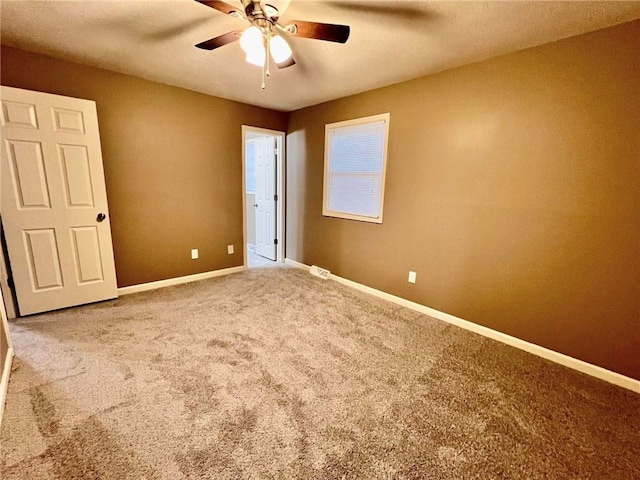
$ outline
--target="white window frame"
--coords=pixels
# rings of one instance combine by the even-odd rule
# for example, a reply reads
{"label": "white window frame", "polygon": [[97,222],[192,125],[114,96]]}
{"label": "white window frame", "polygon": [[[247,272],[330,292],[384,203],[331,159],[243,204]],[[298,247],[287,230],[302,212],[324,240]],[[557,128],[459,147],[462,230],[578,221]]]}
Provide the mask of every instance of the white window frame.
{"label": "white window frame", "polygon": [[[325,127],[324,168],[323,191],[323,216],[354,220],[381,224],[383,220],[383,212],[385,188],[387,158],[388,154],[389,125],[390,117],[390,113],[386,113],[345,121],[328,124]],[[374,123],[384,121],[385,128],[383,154],[380,201],[380,213],[379,217],[373,217],[329,210],[328,205],[329,195],[328,188],[329,174],[329,139],[331,130],[371,123]]]}

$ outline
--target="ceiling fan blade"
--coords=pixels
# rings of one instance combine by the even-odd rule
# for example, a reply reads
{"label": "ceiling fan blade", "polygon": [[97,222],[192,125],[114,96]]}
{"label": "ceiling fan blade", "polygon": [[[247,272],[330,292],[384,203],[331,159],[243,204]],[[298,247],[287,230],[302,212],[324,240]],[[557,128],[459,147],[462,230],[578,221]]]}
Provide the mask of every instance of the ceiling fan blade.
{"label": "ceiling fan blade", "polygon": [[350,34],[350,27],[346,25],[329,24],[294,20],[290,24],[295,24],[296,28],[295,36],[306,38],[310,38],[341,43],[346,43]]}
{"label": "ceiling fan blade", "polygon": [[277,67],[280,69],[282,69],[295,65],[296,63],[292,55],[290,58],[281,63],[276,63]]}
{"label": "ceiling fan blade", "polygon": [[233,42],[239,39],[243,31],[238,30],[232,31],[222,35],[197,44],[196,47],[206,50],[212,50]]}
{"label": "ceiling fan blade", "polygon": [[338,9],[350,12],[356,12],[360,14],[385,15],[386,19],[394,17],[401,20],[416,21],[422,21],[432,19],[437,16],[432,10],[432,6],[428,5],[428,2],[402,2],[401,6],[398,1],[376,0],[375,2],[369,1],[364,9],[362,1],[354,0],[350,1],[346,0],[342,0],[333,4],[332,7]]}
{"label": "ceiling fan blade", "polygon": [[233,12],[237,12],[241,10],[230,4],[220,0],[196,0],[197,2],[207,6],[215,9],[223,13],[227,14],[231,14]]}

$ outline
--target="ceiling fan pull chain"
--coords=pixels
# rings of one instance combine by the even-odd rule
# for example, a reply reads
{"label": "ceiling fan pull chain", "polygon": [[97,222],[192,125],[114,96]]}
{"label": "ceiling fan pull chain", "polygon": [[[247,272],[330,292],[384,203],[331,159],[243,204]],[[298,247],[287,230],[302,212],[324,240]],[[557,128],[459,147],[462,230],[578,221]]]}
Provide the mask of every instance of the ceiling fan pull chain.
{"label": "ceiling fan pull chain", "polygon": [[266,64],[266,76],[269,77],[270,75],[270,38],[269,36],[265,36],[266,50],[266,56],[265,60]]}
{"label": "ceiling fan pull chain", "polygon": [[261,88],[264,89],[266,88],[265,79],[265,72],[266,66],[265,68],[266,62],[267,61],[265,58],[265,62],[262,67],[262,81]]}

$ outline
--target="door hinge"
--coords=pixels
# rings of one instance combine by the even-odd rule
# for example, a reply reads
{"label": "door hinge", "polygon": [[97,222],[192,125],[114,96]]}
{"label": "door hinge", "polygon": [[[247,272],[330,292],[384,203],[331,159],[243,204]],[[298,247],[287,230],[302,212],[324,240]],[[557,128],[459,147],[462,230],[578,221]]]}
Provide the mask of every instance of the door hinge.
{"label": "door hinge", "polygon": [[15,285],[14,282],[13,277],[8,277],[7,282],[9,288],[11,289],[15,289]]}
{"label": "door hinge", "polygon": [[274,201],[278,201],[278,195],[276,195],[278,194],[274,195]]}
{"label": "door hinge", "polygon": [[274,239],[274,245],[278,245],[278,239]]}

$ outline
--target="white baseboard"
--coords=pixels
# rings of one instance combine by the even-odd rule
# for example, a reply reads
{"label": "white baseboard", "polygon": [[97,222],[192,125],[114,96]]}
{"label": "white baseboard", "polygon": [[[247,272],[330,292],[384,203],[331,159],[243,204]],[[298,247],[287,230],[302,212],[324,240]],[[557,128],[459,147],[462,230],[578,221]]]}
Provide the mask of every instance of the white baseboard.
{"label": "white baseboard", "polygon": [[176,285],[213,278],[217,277],[241,272],[246,270],[247,266],[238,266],[229,268],[185,276],[130,286],[118,288],[118,294],[123,295],[141,292]]}
{"label": "white baseboard", "polygon": [[[525,351],[554,362],[635,392],[640,394],[640,381],[546,348],[480,325],[399,297],[332,274],[329,279],[358,290],[386,300],[443,321]],[[284,263],[299,268],[309,270],[309,266],[287,258]]]}
{"label": "white baseboard", "polygon": [[[285,258],[285,264],[298,268],[300,268],[308,271],[311,267],[310,266],[296,261],[288,258]],[[332,274],[330,277],[333,276]]]}
{"label": "white baseboard", "polygon": [[0,426],[2,425],[2,421],[8,389],[10,375],[13,357],[14,355],[13,348],[9,347],[6,354],[4,367],[1,378],[0,383]]}

